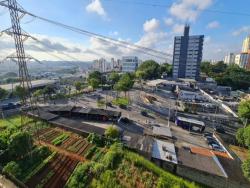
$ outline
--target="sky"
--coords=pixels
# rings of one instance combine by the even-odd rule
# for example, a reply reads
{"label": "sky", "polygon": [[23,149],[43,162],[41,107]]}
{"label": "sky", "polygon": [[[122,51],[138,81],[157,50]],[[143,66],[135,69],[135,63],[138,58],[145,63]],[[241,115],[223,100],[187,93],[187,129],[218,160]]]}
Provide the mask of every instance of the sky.
{"label": "sky", "polygon": [[[205,35],[203,55],[203,60],[221,60],[228,52],[240,53],[243,39],[250,34],[250,23],[249,0],[143,0],[76,0],[72,1],[66,0],[44,0],[40,1],[30,0],[17,0],[20,5],[26,10],[36,15],[99,34],[153,49],[170,54],[173,54],[173,48],[174,36],[182,35],[184,26],[187,22],[191,28],[191,34],[198,35]],[[31,39],[25,40],[25,49],[27,54],[31,55],[40,60],[73,60],[90,61],[100,58],[120,58],[125,55],[136,55],[143,59],[154,59],[160,61],[164,59],[159,59],[149,55],[143,54],[135,50],[122,47],[116,44],[104,42],[93,37],[85,36],[59,27],[32,17],[25,15],[21,20],[21,27],[31,35],[36,37],[47,45],[42,45]],[[15,52],[13,40],[9,35],[2,35],[0,38],[0,58],[3,59],[9,54]],[[0,29],[3,30],[11,26],[8,9],[0,7]],[[235,12],[238,14],[224,14],[220,12]],[[171,63],[171,55],[167,61]]]}

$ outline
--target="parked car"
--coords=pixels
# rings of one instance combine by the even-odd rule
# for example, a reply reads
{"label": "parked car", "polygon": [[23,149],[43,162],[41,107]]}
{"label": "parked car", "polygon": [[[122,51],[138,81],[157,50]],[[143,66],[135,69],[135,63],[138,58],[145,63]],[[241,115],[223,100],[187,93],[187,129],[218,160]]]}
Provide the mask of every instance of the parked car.
{"label": "parked car", "polygon": [[127,106],[122,104],[121,104],[118,106],[122,109],[127,109]]}
{"label": "parked car", "polygon": [[111,102],[107,102],[106,105],[110,107],[114,107],[113,106]]}
{"label": "parked car", "polygon": [[142,115],[147,117],[148,115],[147,111],[143,110],[141,111],[141,115]]}
{"label": "parked car", "polygon": [[123,123],[127,124],[131,122],[131,120],[126,117],[120,117],[120,120],[119,118],[118,123]]}
{"label": "parked car", "polygon": [[213,144],[219,145],[219,143],[215,140],[208,140],[207,142],[209,146]]}
{"label": "parked car", "polygon": [[207,132],[203,134],[204,137],[208,136],[212,137],[214,135],[211,133]]}
{"label": "parked car", "polygon": [[211,136],[205,136],[205,138],[204,136],[205,140],[210,140],[215,139]]}
{"label": "parked car", "polygon": [[225,129],[221,126],[216,126],[214,129],[216,132],[224,134],[225,133]]}
{"label": "parked car", "polygon": [[209,147],[212,147],[210,148],[216,151],[225,152],[225,150],[220,146],[216,144],[213,144]]}

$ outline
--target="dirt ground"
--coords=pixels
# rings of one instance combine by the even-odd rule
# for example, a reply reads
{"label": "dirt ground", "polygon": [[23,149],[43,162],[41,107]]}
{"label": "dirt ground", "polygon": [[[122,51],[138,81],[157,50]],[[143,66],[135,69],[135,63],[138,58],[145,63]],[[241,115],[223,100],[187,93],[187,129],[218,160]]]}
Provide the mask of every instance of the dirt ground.
{"label": "dirt ground", "polygon": [[0,175],[0,188],[16,188],[18,187],[9,180],[4,177],[5,176]]}

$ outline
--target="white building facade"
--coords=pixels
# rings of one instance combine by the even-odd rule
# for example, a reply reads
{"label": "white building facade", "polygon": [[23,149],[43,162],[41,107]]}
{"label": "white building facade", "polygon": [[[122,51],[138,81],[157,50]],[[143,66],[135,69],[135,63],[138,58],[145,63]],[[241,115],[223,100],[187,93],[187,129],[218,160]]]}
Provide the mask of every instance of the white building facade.
{"label": "white building facade", "polygon": [[127,57],[122,57],[122,72],[135,72],[138,67],[138,63],[139,63],[138,57],[134,56],[125,56]]}
{"label": "white building facade", "polygon": [[230,64],[234,64],[235,62],[235,54],[233,53],[229,53],[229,54],[225,56],[224,61],[224,63],[230,65]]}

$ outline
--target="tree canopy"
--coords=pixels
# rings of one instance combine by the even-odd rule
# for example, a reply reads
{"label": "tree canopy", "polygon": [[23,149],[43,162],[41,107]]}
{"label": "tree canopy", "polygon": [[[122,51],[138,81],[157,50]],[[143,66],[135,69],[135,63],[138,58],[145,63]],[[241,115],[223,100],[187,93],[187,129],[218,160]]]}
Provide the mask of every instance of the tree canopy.
{"label": "tree canopy", "polygon": [[109,126],[107,130],[106,128],[105,135],[106,137],[112,139],[117,139],[119,135],[119,132],[117,128],[112,126],[110,128]]}
{"label": "tree canopy", "polygon": [[161,64],[160,67],[160,72],[161,76],[163,73],[167,73],[168,76],[171,76],[172,74],[172,65],[171,65],[167,63],[163,63],[165,64]]}
{"label": "tree canopy", "polygon": [[99,87],[100,84],[102,84],[102,75],[99,71],[95,71],[91,73],[90,73],[87,80],[89,85],[93,87],[91,88],[95,88],[94,89]]}
{"label": "tree canopy", "polygon": [[[246,146],[250,151],[250,125],[248,125],[243,128],[239,128],[236,135],[236,138],[239,144]],[[249,119],[250,117],[250,100],[246,101],[242,101],[239,106],[238,109],[238,113],[241,118]],[[248,158],[248,159],[243,162],[242,166],[242,170],[244,174],[245,177],[249,180],[250,180],[250,152]]]}
{"label": "tree canopy", "polygon": [[23,98],[27,97],[28,93],[27,89],[26,89],[21,86],[16,86],[15,89],[14,93],[16,93],[14,94],[20,98],[21,99],[25,99]]}
{"label": "tree canopy", "polygon": [[112,72],[108,77],[108,79],[111,83],[113,85],[119,81],[120,77],[120,75],[116,72]]}
{"label": "tree canopy", "polygon": [[145,80],[150,79],[148,80],[152,79],[155,79],[160,77],[160,65],[156,62],[152,60],[146,60],[148,61],[144,61],[138,68],[136,72],[136,76],[140,76],[138,77]]}
{"label": "tree canopy", "polygon": [[76,81],[74,84],[76,90],[79,91],[82,89],[82,83],[80,81]]}
{"label": "tree canopy", "polygon": [[9,145],[9,150],[12,156],[15,157],[19,157],[24,155],[28,153],[33,146],[33,141],[31,135],[26,132],[17,132],[13,134],[12,134],[10,138]]}
{"label": "tree canopy", "polygon": [[201,71],[205,73],[209,76],[215,79],[215,80],[219,85],[223,85],[232,87],[234,90],[238,89],[242,89],[247,90],[250,86],[250,72],[245,70],[246,69],[241,68],[237,65],[228,65],[222,62],[218,62],[217,64],[212,64],[208,62],[203,62],[201,65]]}
{"label": "tree canopy", "polygon": [[4,99],[7,95],[9,93],[5,90],[1,88],[0,89],[0,99]]}
{"label": "tree canopy", "polygon": [[21,176],[21,172],[22,172],[20,167],[16,162],[12,161],[8,163],[7,164],[3,169],[3,171],[14,176],[15,177],[19,177]]}
{"label": "tree canopy", "polygon": [[125,75],[124,73],[116,84],[115,83],[114,89],[118,91],[122,91],[126,93],[128,91],[132,88],[134,84],[134,80],[133,75],[129,74],[130,73],[125,73]]}
{"label": "tree canopy", "polygon": [[241,102],[240,103],[238,109],[238,115],[242,118],[246,119],[247,121],[250,120],[250,100],[245,100]]}

